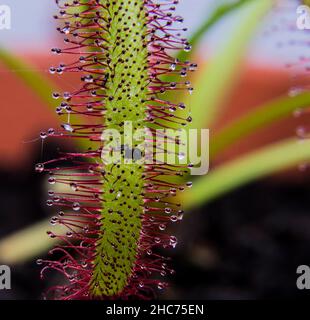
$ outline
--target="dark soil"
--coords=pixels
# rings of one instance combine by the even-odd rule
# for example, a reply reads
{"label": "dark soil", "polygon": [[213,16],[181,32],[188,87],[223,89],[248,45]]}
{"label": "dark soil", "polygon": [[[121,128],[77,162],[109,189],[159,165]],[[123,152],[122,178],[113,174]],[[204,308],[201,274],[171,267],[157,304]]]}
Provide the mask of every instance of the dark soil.
{"label": "dark soil", "polygon": [[[298,265],[305,264],[310,265],[310,204],[309,199],[310,185],[273,184],[262,181],[244,187],[220,198],[205,207],[186,213],[182,223],[175,229],[180,243],[174,251],[165,253],[173,256],[173,264],[177,272],[171,279],[171,288],[161,297],[180,299],[267,299],[298,298],[306,296],[307,292],[298,290],[296,286],[296,270]],[[44,204],[47,196],[43,187],[46,176],[34,173],[33,167],[30,166],[19,172],[0,172],[0,178],[2,182],[0,193],[0,210],[1,214],[0,237],[4,236],[51,215],[52,211]],[[50,284],[39,279],[39,268],[33,260],[21,265],[12,266],[12,290],[0,290],[0,299],[40,299],[42,291]],[[50,145],[50,150],[45,150],[45,156],[49,158],[53,157],[54,147]]]}

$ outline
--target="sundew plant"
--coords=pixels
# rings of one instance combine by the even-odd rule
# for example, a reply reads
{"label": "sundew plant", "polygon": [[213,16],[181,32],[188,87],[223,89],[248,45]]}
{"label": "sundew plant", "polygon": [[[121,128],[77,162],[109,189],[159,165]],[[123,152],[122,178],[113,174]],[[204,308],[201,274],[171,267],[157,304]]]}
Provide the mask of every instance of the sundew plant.
{"label": "sundew plant", "polygon": [[[36,171],[49,173],[48,183],[62,185],[63,192],[50,191],[47,205],[57,207],[59,215],[52,218],[51,223],[66,226],[66,234],[56,234],[51,230],[47,234],[61,243],[49,252],[54,258],[47,260],[38,259],[37,263],[43,266],[41,274],[42,278],[48,269],[56,270],[64,276],[63,282],[47,291],[47,296],[59,299],[72,299],[151,298],[167,286],[165,275],[174,273],[167,259],[159,254],[160,248],[174,248],[178,239],[166,231],[167,225],[182,219],[183,212],[179,204],[169,199],[187,187],[177,183],[173,176],[184,176],[188,170],[188,165],[171,165],[165,162],[146,164],[141,159],[138,139],[134,138],[131,145],[124,144],[124,124],[130,122],[134,130],[147,128],[151,132],[160,129],[184,127],[192,119],[184,103],[165,99],[166,91],[193,90],[188,81],[175,81],[176,76],[186,78],[188,72],[195,69],[196,65],[173,57],[173,50],[190,51],[191,47],[182,36],[182,18],[175,15],[175,6],[179,1],[164,0],[160,1],[146,0],[76,0],[69,2],[56,1],[61,11],[55,18],[59,23],[59,32],[64,35],[65,48],[52,48],[54,54],[69,54],[76,58],[72,63],[49,68],[51,73],[75,72],[81,76],[81,86],[73,92],[53,93],[53,97],[60,100],[56,113],[64,116],[65,121],[59,130],[53,129],[41,133],[41,138],[51,137],[81,139],[80,151],[61,152],[59,158],[36,164]],[[108,142],[101,134],[108,130],[117,130],[123,136],[118,146],[121,157],[119,162],[103,163],[102,152],[112,152],[106,146]],[[156,136],[147,142],[152,145],[158,143]]]}
{"label": "sundew plant", "polygon": [[[176,14],[177,1],[119,1],[69,0],[55,2],[61,8],[54,21],[66,44],[52,50],[60,64],[50,67],[50,75],[46,76],[38,59],[33,59],[33,65],[6,48],[0,47],[1,72],[11,72],[15,92],[17,85],[23,85],[33,98],[18,104],[4,99],[12,112],[18,108],[33,110],[36,104],[48,113],[57,111],[59,125],[40,133],[44,150],[35,171],[46,173],[50,188],[47,204],[56,216],[21,229],[0,239],[0,253],[1,263],[12,266],[41,258],[37,262],[43,278],[52,286],[45,294],[47,299],[134,299],[160,297],[160,292],[167,287],[167,280],[186,282],[185,277],[173,278],[173,262],[166,257],[181,255],[193,287],[178,291],[179,285],[170,289],[173,296],[186,297],[201,293],[194,288],[195,272],[191,272],[190,265],[203,267],[205,285],[209,292],[214,290],[214,278],[209,283],[208,262],[201,257],[201,250],[194,250],[196,238],[186,239],[186,233],[196,234],[200,230],[194,230],[190,219],[198,219],[197,225],[212,225],[212,210],[206,210],[202,219],[193,208],[204,207],[216,201],[225,201],[224,195],[282,170],[310,167],[310,145],[308,120],[310,100],[309,87],[308,30],[304,17],[308,10],[296,12],[296,8],[310,2],[300,0],[261,0],[215,1],[205,14],[188,42],[184,38],[183,19]],[[189,178],[187,172],[193,170],[190,160],[169,164],[165,162],[144,163],[145,153],[139,136],[135,136],[129,144],[126,135],[128,123],[136,133],[141,129],[148,132],[147,145],[159,145],[161,154],[167,152],[173,144],[168,130],[176,132],[210,128],[210,170],[208,174]],[[267,50],[272,49],[278,61],[266,74],[266,80],[258,82],[257,65],[250,65],[249,81],[241,82],[240,92],[235,93],[249,59],[247,51],[254,39],[268,41]],[[234,15],[235,19],[220,40],[221,44],[217,49],[209,45],[210,50],[198,50],[205,42],[205,35],[213,33],[217,25]],[[47,144],[52,142],[60,149],[58,156],[47,156]],[[113,146],[104,132],[119,132],[121,138]],[[26,119],[32,121],[29,130],[30,138],[36,123],[42,129],[42,120],[39,116]],[[184,229],[175,227],[183,216],[183,210],[190,213]],[[107,154],[120,154],[119,161],[111,163],[104,161]],[[216,210],[217,219],[225,226],[225,237],[231,240],[226,223]],[[175,158],[180,158],[181,140],[175,139]],[[203,241],[206,252],[212,251],[212,241]],[[280,71],[281,81],[277,82],[270,76]],[[186,60],[202,61],[197,72],[192,73],[198,66]],[[173,251],[177,243],[176,233],[184,242]],[[53,225],[48,232],[53,241],[46,236],[49,222]],[[204,1],[192,2],[202,9]],[[237,213],[248,216],[250,208]],[[221,267],[217,267],[219,277],[223,276]],[[284,59],[280,70],[273,70]],[[73,92],[67,92],[67,88],[73,84]],[[230,221],[239,221],[232,213]],[[196,279],[201,287],[201,273]],[[160,137],[156,133],[160,130],[165,130]],[[299,54],[289,55],[291,49]],[[29,216],[24,208],[23,217]],[[216,234],[216,243],[221,244]]]}

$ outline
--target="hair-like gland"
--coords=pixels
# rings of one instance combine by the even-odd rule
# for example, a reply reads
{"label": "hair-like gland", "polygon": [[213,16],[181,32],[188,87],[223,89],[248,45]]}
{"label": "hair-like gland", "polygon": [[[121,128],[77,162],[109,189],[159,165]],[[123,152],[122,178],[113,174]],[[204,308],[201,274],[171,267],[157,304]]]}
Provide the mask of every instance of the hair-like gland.
{"label": "hair-like gland", "polygon": [[[168,90],[192,90],[188,81],[178,83],[161,80],[162,75],[185,77],[188,71],[193,71],[197,66],[188,62],[183,63],[169,56],[167,50],[191,49],[186,40],[180,38],[179,29],[173,27],[174,22],[182,22],[181,18],[173,15],[175,0],[164,0],[156,3],[152,0],[79,0],[74,1],[63,5],[58,1],[61,15],[54,17],[65,21],[63,26],[57,29],[63,34],[69,34],[64,43],[73,44],[71,48],[51,50],[57,54],[79,54],[78,62],[49,69],[53,73],[74,72],[83,73],[81,89],[71,93],[63,93],[64,100],[56,110],[58,114],[81,115],[90,121],[86,124],[64,123],[62,132],[50,129],[48,133],[41,133],[41,137],[77,138],[84,142],[98,144],[93,150],[62,153],[59,159],[52,160],[36,165],[37,172],[50,172],[49,182],[71,187],[73,191],[51,193],[47,204],[62,207],[58,217],[52,218],[51,223],[63,225],[69,229],[66,235],[57,235],[49,230],[50,237],[58,237],[63,243],[49,252],[62,255],[58,260],[38,260],[38,264],[44,264],[41,275],[48,269],[60,271],[70,283],[50,288],[56,298],[66,299],[87,298],[109,298],[150,297],[154,295],[154,286],[163,289],[167,283],[149,276],[157,273],[163,275],[174,272],[166,263],[168,259],[161,256],[156,252],[158,247],[174,247],[177,241],[175,237],[163,233],[168,223],[180,221],[183,214],[179,204],[169,202],[168,197],[176,195],[177,191],[185,188],[164,178],[181,175],[187,172],[187,166],[162,163],[149,165],[129,164],[124,163],[103,165],[100,156],[104,147],[101,135],[104,129],[116,129],[122,134],[124,121],[131,121],[134,129],[149,127],[151,130],[185,125],[192,118],[173,115],[177,108],[184,109],[185,105],[163,100],[161,96]],[[53,93],[54,98],[59,98],[59,93]],[[133,141],[133,147],[137,146],[137,141]]]}

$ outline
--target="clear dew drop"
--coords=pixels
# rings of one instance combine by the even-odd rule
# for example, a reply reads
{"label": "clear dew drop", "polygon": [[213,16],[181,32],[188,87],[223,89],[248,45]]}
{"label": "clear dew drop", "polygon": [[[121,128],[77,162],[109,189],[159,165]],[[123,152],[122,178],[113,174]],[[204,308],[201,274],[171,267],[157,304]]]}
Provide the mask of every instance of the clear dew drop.
{"label": "clear dew drop", "polygon": [[176,68],[176,64],[174,63],[173,62],[170,66],[170,70],[174,71]]}
{"label": "clear dew drop", "polygon": [[49,128],[48,131],[48,135],[53,135],[55,132],[56,131],[52,128]]}
{"label": "clear dew drop", "polygon": [[49,231],[47,231],[47,235],[51,238],[55,238],[56,236],[53,232]]}
{"label": "clear dew drop", "polygon": [[166,229],[166,225],[164,224],[160,224],[159,226],[159,230],[162,231],[164,231]]}
{"label": "clear dew drop", "polygon": [[69,100],[71,98],[71,94],[69,92],[65,92],[63,93],[63,97],[65,100]]}
{"label": "clear dew drop", "polygon": [[164,210],[166,214],[172,213],[171,212],[171,208],[167,207],[164,209]]}
{"label": "clear dew drop", "polygon": [[178,105],[181,110],[184,110],[186,107],[184,103],[179,103],[179,105]]}
{"label": "clear dew drop", "polygon": [[184,48],[185,53],[186,52],[190,52],[192,48],[192,46],[190,45],[185,45]]}
{"label": "clear dew drop", "polygon": [[44,164],[40,163],[39,163],[35,165],[35,171],[38,172],[43,172],[44,170]]}
{"label": "clear dew drop", "polygon": [[54,191],[53,190],[49,190],[48,193],[49,196],[54,196]]}
{"label": "clear dew drop", "polygon": [[192,88],[188,88],[188,90],[189,94],[193,94],[194,89],[191,87]]}
{"label": "clear dew drop", "polygon": [[92,83],[93,81],[93,76],[92,75],[88,75],[84,77],[84,81],[88,83]]}
{"label": "clear dew drop", "polygon": [[159,237],[155,237],[154,240],[155,243],[158,244],[162,241],[161,240]]}
{"label": "clear dew drop", "polygon": [[64,123],[66,124],[62,124],[62,128],[63,127],[65,131],[71,132],[75,131],[74,130],[70,124],[68,123]]}
{"label": "clear dew drop", "polygon": [[57,48],[52,48],[51,51],[52,53],[57,55],[61,54],[61,49]]}
{"label": "clear dew drop", "polygon": [[177,243],[177,238],[174,236],[170,236],[170,237],[169,241],[171,246],[174,248],[176,247]]}
{"label": "clear dew drop", "polygon": [[49,70],[50,75],[51,74],[55,74],[56,72],[56,68],[54,67],[50,67]]}
{"label": "clear dew drop", "polygon": [[56,73],[60,75],[63,74],[63,70],[65,69],[61,68],[57,68],[56,72],[58,72]]}
{"label": "clear dew drop", "polygon": [[78,202],[74,202],[72,206],[72,209],[75,211],[79,211],[81,207],[79,203]]}
{"label": "clear dew drop", "polygon": [[176,215],[172,215],[170,218],[170,221],[174,223],[178,221],[178,217]]}
{"label": "clear dew drop", "polygon": [[36,262],[37,265],[42,265],[43,264],[43,260],[41,259],[37,259]]}
{"label": "clear dew drop", "polygon": [[48,135],[47,134],[46,132],[41,132],[40,135],[41,140],[42,139],[46,139]]}
{"label": "clear dew drop", "polygon": [[191,64],[190,65],[189,70],[191,71],[195,71],[197,68],[197,64],[193,64],[195,63]]}
{"label": "clear dew drop", "polygon": [[157,285],[157,287],[159,290],[163,290],[164,288],[165,287],[163,283],[159,282]]}
{"label": "clear dew drop", "polygon": [[181,221],[183,219],[184,215],[184,211],[183,210],[179,210],[178,213],[178,215],[177,216],[179,221]]}
{"label": "clear dew drop", "polygon": [[191,188],[193,184],[191,181],[188,181],[186,184],[187,187]]}
{"label": "clear dew drop", "polygon": [[58,218],[56,217],[52,217],[50,221],[51,225],[56,225],[56,224],[58,220]]}
{"label": "clear dew drop", "polygon": [[60,96],[60,95],[58,92],[54,92],[53,91],[52,96],[54,99],[58,99]]}
{"label": "clear dew drop", "polygon": [[187,75],[187,74],[186,70],[182,70],[180,73],[181,78],[182,77],[186,77]]}
{"label": "clear dew drop", "polygon": [[66,232],[66,236],[70,238],[74,235],[73,234],[71,231],[67,231],[69,232]]}
{"label": "clear dew drop", "polygon": [[66,34],[69,34],[70,32],[70,27],[69,26],[65,26],[64,29],[63,27],[61,31]]}
{"label": "clear dew drop", "polygon": [[53,207],[53,201],[49,199],[49,200],[46,201],[47,206],[51,207],[52,205]]}
{"label": "clear dew drop", "polygon": [[49,178],[48,179],[48,183],[52,185],[56,183],[56,182],[55,178],[51,177]]}

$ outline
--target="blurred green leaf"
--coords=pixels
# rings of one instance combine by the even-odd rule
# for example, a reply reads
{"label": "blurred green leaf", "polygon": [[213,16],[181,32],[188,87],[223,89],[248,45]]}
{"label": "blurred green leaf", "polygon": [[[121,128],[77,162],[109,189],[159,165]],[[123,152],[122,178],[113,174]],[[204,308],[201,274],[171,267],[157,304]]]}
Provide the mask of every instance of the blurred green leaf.
{"label": "blurred green leaf", "polygon": [[[15,72],[24,83],[37,94],[46,105],[51,107],[53,112],[59,103],[52,98],[52,91],[61,91],[55,84],[47,78],[43,76],[40,72],[35,71],[35,68],[24,61],[12,53],[8,51],[3,48],[0,48],[0,61],[9,69]],[[72,11],[72,13],[87,10],[88,6],[79,6],[78,8],[68,9],[68,12]],[[88,0],[81,1],[87,3]],[[74,116],[78,119],[76,115]]]}
{"label": "blurred green leaf", "polygon": [[[189,39],[189,43],[194,47],[196,47],[199,43],[199,42],[209,29],[213,26],[226,15],[230,13],[244,4],[253,0],[240,0],[232,3],[226,3],[219,6],[216,9],[201,25],[194,33]],[[189,59],[192,53],[184,51],[180,51],[180,52],[177,56],[178,60],[185,61]]]}
{"label": "blurred green leaf", "polygon": [[227,147],[231,145],[239,139],[247,136],[252,133],[257,131],[257,129],[265,127],[279,120],[288,116],[291,116],[294,111],[303,109],[309,107],[310,103],[310,92],[305,92],[293,97],[285,96],[269,102],[263,105],[235,120],[213,137],[210,148],[210,157],[213,158]]}
{"label": "blurred green leaf", "polygon": [[50,81],[40,73],[34,70],[33,66],[30,65],[10,52],[7,51],[0,47],[0,60],[6,67],[14,72],[27,86],[33,90],[47,106],[51,107],[54,112],[58,102],[52,98],[52,91],[58,91],[54,83]]}
{"label": "blurred green leaf", "polygon": [[273,173],[292,167],[310,160],[310,140],[299,141],[296,139],[289,139],[278,143],[269,145],[259,150],[243,156],[220,166],[195,182],[192,188],[187,191],[182,196],[185,208],[192,208],[207,203],[224,194],[230,191],[248,183],[256,179],[260,179]]}
{"label": "blurred green leaf", "polygon": [[[21,262],[26,261],[33,258],[37,258],[42,252],[46,252],[60,240],[49,238],[46,233],[47,227],[49,225],[49,221],[44,220],[44,221],[37,223],[8,236],[0,241],[0,263],[11,265],[14,265]],[[59,225],[54,227],[53,228],[53,232],[57,234],[64,233],[64,227]]]}
{"label": "blurred green leaf", "polygon": [[[51,109],[54,114],[55,112],[55,108],[59,105],[59,101],[52,98],[52,92],[60,92],[62,89],[57,88],[55,84],[45,77],[39,72],[35,71],[35,68],[22,60],[18,57],[7,51],[1,48],[0,49],[0,62],[4,63],[7,68],[16,73],[21,80],[41,99],[43,103]],[[87,142],[85,139],[76,139],[75,143],[83,147],[87,148],[92,146],[92,144]],[[80,121],[81,117],[78,115],[72,115],[70,119],[74,118],[77,123],[84,121]]]}
{"label": "blurred green leaf", "polygon": [[191,125],[192,128],[200,128],[208,126],[215,118],[219,111],[219,107],[230,91],[236,79],[235,78],[242,61],[247,46],[257,27],[262,20],[263,16],[272,8],[273,0],[253,0],[245,3],[239,11],[239,22],[233,32],[228,31],[226,36],[230,39],[219,52],[206,65],[203,70],[200,70],[197,77],[194,82],[194,86],[195,90],[193,95],[187,99],[186,103],[191,106],[193,121]]}

